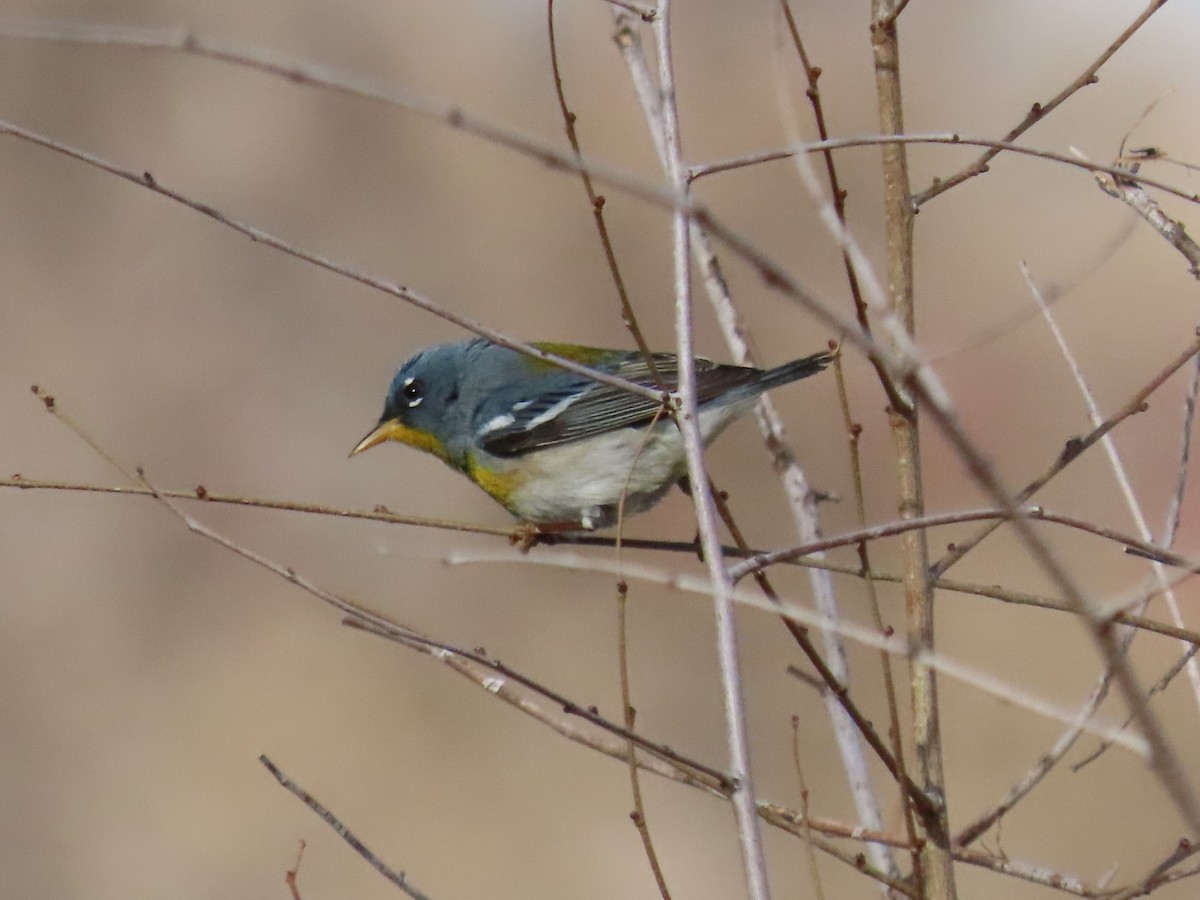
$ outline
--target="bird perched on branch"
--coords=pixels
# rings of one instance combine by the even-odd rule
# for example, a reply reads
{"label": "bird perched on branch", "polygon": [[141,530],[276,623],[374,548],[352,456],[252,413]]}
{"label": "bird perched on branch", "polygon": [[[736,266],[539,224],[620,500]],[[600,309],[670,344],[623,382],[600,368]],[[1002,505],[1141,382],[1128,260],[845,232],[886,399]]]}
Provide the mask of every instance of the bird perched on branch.
{"label": "bird perched on branch", "polygon": [[[431,453],[471,479],[511,513],[543,533],[608,527],[616,523],[622,498],[624,516],[650,509],[687,473],[682,434],[662,401],[578,374],[484,339],[477,338],[423,349],[400,367],[390,385],[379,424],[352,449],[351,457],[386,441],[397,441]],[[699,428],[706,446],[735,419],[751,409],[762,392],[822,371],[835,354],[823,351],[768,370],[726,365],[699,358],[695,360]],[[652,353],[653,368],[641,353],[554,343],[537,343],[532,346],[599,371],[667,393],[679,388],[679,365],[674,353]]]}

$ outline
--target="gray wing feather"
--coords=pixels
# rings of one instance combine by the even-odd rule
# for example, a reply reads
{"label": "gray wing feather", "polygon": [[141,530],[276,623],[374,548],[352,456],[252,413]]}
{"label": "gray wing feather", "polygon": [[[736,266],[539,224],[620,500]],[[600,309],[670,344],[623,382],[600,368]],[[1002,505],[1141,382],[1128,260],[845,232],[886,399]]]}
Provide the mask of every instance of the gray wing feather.
{"label": "gray wing feather", "polygon": [[[615,387],[572,375],[566,382],[533,398],[523,398],[508,406],[501,415],[489,418],[478,438],[483,450],[498,456],[511,456],[583,439],[623,428],[649,425],[662,406],[660,402]],[[705,359],[697,359],[698,400],[702,404],[736,387],[751,383],[762,374],[758,369],[715,364]],[[632,356],[614,368],[614,374],[640,384],[655,386],[659,385],[646,360]],[[671,392],[678,387],[678,368],[674,354],[654,354],[654,363],[662,386]]]}

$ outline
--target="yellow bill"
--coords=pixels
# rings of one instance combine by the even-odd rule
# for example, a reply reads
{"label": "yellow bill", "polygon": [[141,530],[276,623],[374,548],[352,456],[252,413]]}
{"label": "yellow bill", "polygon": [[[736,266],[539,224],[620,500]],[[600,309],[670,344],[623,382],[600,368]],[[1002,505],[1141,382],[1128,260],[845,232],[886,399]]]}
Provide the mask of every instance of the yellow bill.
{"label": "yellow bill", "polygon": [[353,448],[349,455],[352,457],[387,441],[393,441],[407,444],[445,459],[446,453],[443,444],[435,435],[422,429],[413,428],[402,423],[397,418],[380,423]]}

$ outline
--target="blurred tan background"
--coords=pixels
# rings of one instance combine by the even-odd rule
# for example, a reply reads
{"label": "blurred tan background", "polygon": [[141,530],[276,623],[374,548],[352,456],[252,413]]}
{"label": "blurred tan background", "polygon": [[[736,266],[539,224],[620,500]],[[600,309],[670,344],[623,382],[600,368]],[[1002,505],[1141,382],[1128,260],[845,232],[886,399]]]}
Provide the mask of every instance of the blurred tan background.
{"label": "blurred tan background", "polygon": [[[293,587],[193,535],[149,500],[5,489],[0,502],[0,896],[18,898],[280,897],[300,839],[310,841],[299,878],[304,898],[397,896],[255,761],[266,752],[432,898],[600,898],[657,896],[633,827],[626,769],[557,737],[425,658],[339,626],[336,615]],[[420,345],[462,336],[444,322],[253,242],[168,200],[35,146],[0,139],[0,472],[111,484],[121,478],[32,399],[28,385],[40,383],[117,458],[167,486],[399,511],[506,526],[507,514],[434,459],[392,446],[348,462],[346,452],[376,420],[393,367]],[[416,115],[176,54],[0,38],[0,116],[119,163],[311,250],[421,291],[440,303],[521,337],[628,345],[579,181]],[[1105,411],[1114,409],[1190,340],[1198,294],[1181,258],[1141,224],[1113,251],[1130,218],[1081,171],[1005,156],[986,175],[930,203],[917,220],[919,331],[971,429],[1013,485],[1026,482],[1087,426],[1084,408],[1044,327],[1035,320],[967,351],[983,332],[1031,306],[1018,261],[1052,283],[1079,283],[1056,309]],[[617,717],[616,608],[612,579],[513,566],[446,568],[448,552],[503,546],[482,538],[285,513],[199,506],[196,516],[244,544],[447,641],[486,648],[519,669]],[[541,2],[3,0],[0,22],[43,16],[99,23],[183,27],[360,72],[454,103],[563,147]],[[1077,75],[1144,6],[1142,0],[913,1],[902,22],[908,128],[996,137]],[[686,159],[705,162],[785,144],[774,67],[800,74],[778,39],[775,4],[679,3],[675,41]],[[1118,882],[1137,877],[1184,833],[1141,761],[1116,751],[1076,776],[1062,769],[986,843],[1017,858],[1094,880],[1119,862]],[[1196,5],[1168,4],[1101,73],[1102,78],[1026,138],[1029,144],[1108,160],[1149,103],[1162,100],[1131,141],[1200,160]],[[719,766],[725,758],[708,602],[635,584],[630,606],[633,691],[645,733]],[[820,699],[783,671],[799,659],[775,620],[747,610],[740,614],[759,794],[796,806],[789,720],[796,713],[814,813],[854,820]],[[1071,707],[1085,695],[1098,669],[1082,630],[1065,616],[949,594],[938,607],[942,650]],[[557,23],[563,74],[586,152],[657,179],[654,156],[600,0],[560,0]],[[850,309],[840,263],[794,170],[785,162],[706,180],[699,191],[715,210],[842,309]],[[1060,727],[946,681],[943,690],[951,817],[959,825],[995,801],[1056,737]],[[730,811],[718,800],[646,777],[648,816],[676,897],[738,897],[741,871]],[[876,124],[865,4],[795,3],[835,134],[871,134]],[[609,225],[650,343],[673,343],[668,217],[607,189]],[[853,527],[849,470],[832,377],[781,390],[776,397],[815,485],[847,499],[825,510],[830,533]],[[737,426],[708,456],[756,545],[783,546],[796,538],[752,424]],[[1175,468],[1184,380],[1176,377],[1116,437],[1152,524],[1161,529]],[[767,363],[814,351],[832,336],[727,256],[731,285]],[[885,522],[895,511],[883,398],[866,364],[849,359],[852,401],[863,426],[870,516]],[[1048,507],[1133,531],[1101,454],[1094,450],[1040,498]],[[1106,598],[1140,581],[1146,569],[1105,543],[1053,533],[1093,595]],[[855,233],[880,261],[878,150],[840,154]],[[1005,535],[988,541],[955,574],[1030,590],[1046,586]],[[981,498],[934,435],[925,454],[931,511],[974,507]],[[1197,711],[1180,679],[1156,703],[1196,781]],[[777,896],[806,896],[811,887],[798,841],[767,832]],[[680,494],[629,526],[630,535],[692,537],[687,501]],[[1048,891],[961,868],[965,896],[1043,897]],[[876,656],[852,650],[858,696],[874,718],[884,722]],[[956,169],[974,152],[914,148],[914,186]],[[1134,652],[1140,674],[1156,679],[1178,654],[1176,644],[1146,636]],[[827,896],[877,896],[869,881],[823,859]],[[727,358],[706,306],[697,303],[700,348]],[[869,620],[857,583],[837,582],[847,616]],[[1194,500],[1187,500],[1180,547],[1195,547]],[[1196,176],[1164,167],[1153,172],[1196,191]],[[1191,584],[1180,591],[1190,625],[1200,628]],[[786,572],[780,585],[806,600],[807,580]],[[694,559],[632,557],[697,572]],[[1196,208],[1168,202],[1167,209],[1195,224]],[[902,606],[887,594],[889,621],[902,626]],[[894,569],[895,549],[879,546],[876,561]],[[1196,896],[1187,883],[1159,896]]]}

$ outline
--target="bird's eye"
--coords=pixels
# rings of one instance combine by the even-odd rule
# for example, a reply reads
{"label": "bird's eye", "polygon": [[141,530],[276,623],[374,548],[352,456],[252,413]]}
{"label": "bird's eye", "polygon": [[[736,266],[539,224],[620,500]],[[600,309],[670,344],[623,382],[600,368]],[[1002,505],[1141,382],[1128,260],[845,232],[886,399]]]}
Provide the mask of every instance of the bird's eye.
{"label": "bird's eye", "polygon": [[420,404],[424,397],[424,384],[418,379],[410,379],[404,383],[402,390],[402,394],[409,407],[414,407]]}

